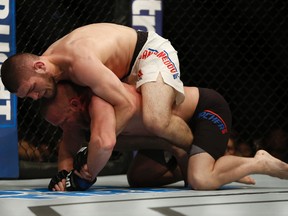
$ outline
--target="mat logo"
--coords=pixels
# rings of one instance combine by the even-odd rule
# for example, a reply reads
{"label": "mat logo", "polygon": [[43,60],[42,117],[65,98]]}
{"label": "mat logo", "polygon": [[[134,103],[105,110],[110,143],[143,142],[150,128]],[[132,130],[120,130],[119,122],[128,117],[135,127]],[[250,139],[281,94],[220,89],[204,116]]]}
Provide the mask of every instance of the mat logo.
{"label": "mat logo", "polygon": [[[3,62],[7,59],[9,55],[13,54],[15,51],[15,32],[14,14],[11,14],[10,7],[13,1],[6,0],[2,0],[0,3],[0,69]],[[16,96],[10,94],[10,92],[6,90],[0,78],[0,123],[1,127],[14,127],[16,124]]]}
{"label": "mat logo", "polygon": [[162,35],[162,1],[160,0],[132,0],[132,24],[133,28],[145,31],[154,31],[158,33],[160,35]]}
{"label": "mat logo", "polygon": [[64,197],[81,197],[102,196],[130,194],[140,194],[153,192],[154,193],[177,192],[179,192],[179,190],[187,190],[185,189],[163,188],[145,188],[141,189],[141,188],[137,189],[129,188],[122,188],[103,186],[104,187],[100,187],[92,188],[86,191],[77,192],[77,191],[62,192],[58,192],[48,191],[48,189],[44,188],[35,189],[19,190],[4,190],[0,191],[0,199],[5,199],[5,198],[9,199],[13,198],[20,199],[55,199],[59,198],[60,199]]}

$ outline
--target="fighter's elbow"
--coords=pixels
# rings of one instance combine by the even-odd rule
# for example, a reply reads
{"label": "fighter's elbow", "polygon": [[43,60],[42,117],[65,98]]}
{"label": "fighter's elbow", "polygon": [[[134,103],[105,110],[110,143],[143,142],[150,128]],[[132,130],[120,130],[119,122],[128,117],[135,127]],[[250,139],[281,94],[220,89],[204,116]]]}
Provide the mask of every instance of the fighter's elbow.
{"label": "fighter's elbow", "polygon": [[131,100],[127,103],[127,106],[126,107],[128,112],[131,116],[136,112],[137,108],[137,103],[136,105],[135,101]]}
{"label": "fighter's elbow", "polygon": [[136,104],[135,104],[131,102],[128,102],[120,104],[118,106],[114,106],[115,112],[116,112],[116,116],[121,116],[122,119],[128,119],[132,118],[135,113],[136,113],[137,109],[137,108]]}
{"label": "fighter's elbow", "polygon": [[116,142],[116,137],[114,136],[101,136],[103,137],[98,136],[94,136],[92,137],[91,137],[89,145],[93,145],[97,149],[101,149],[103,151],[112,151],[114,149]]}

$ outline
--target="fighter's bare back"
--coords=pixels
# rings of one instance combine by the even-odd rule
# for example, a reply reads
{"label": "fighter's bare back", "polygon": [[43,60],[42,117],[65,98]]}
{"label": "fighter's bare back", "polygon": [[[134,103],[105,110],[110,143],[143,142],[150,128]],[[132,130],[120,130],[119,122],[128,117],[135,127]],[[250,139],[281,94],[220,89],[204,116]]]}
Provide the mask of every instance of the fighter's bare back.
{"label": "fighter's bare back", "polygon": [[[63,68],[65,68],[65,62],[75,62],[79,58],[92,56],[98,58],[103,64],[117,75],[120,79],[128,73],[137,39],[137,35],[135,30],[125,26],[108,23],[97,23],[78,28],[52,44],[42,55],[49,57],[59,65],[63,64]],[[64,55],[67,59],[62,59]],[[65,73],[70,70],[64,70]]]}

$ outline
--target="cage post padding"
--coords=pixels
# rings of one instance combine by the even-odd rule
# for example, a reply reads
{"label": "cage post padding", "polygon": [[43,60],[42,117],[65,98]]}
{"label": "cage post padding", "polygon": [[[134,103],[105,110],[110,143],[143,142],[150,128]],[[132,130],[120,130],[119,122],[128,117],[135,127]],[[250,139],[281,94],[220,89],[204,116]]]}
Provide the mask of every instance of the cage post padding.
{"label": "cage post padding", "polygon": [[[18,146],[17,123],[17,100],[16,96],[5,89],[3,84],[0,79],[0,178],[17,178],[19,175]],[[6,58],[16,52],[15,29],[15,0],[8,0],[4,1],[0,1],[0,67]]]}

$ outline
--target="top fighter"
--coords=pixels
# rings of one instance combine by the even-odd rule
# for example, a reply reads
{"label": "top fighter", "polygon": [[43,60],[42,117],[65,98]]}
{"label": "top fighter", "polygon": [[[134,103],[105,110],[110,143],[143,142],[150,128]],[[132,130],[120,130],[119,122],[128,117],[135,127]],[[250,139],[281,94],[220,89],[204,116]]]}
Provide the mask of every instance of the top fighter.
{"label": "top fighter", "polygon": [[[18,97],[30,97],[35,100],[44,97],[54,97],[56,85],[60,80],[69,80],[78,85],[90,87],[93,93],[114,106],[116,117],[116,135],[121,132],[135,111],[135,103],[131,94],[123,86],[121,80],[130,84],[136,84],[136,89],[142,93],[143,119],[145,126],[157,136],[164,138],[179,147],[189,151],[192,141],[192,134],[190,129],[182,119],[172,113],[172,105],[181,103],[184,99],[183,84],[180,79],[179,63],[177,53],[169,41],[152,32],[136,31],[129,27],[108,23],[98,23],[89,25],[76,29],[54,43],[40,56],[27,53],[17,54],[8,58],[3,64],[1,70],[1,77],[4,85],[11,93],[16,93]],[[93,150],[101,160],[96,166],[91,164],[93,160],[88,156],[88,166],[97,173],[103,168],[112,153],[111,148],[107,147],[112,143],[104,143],[99,139],[91,139],[89,145],[89,153]]]}

